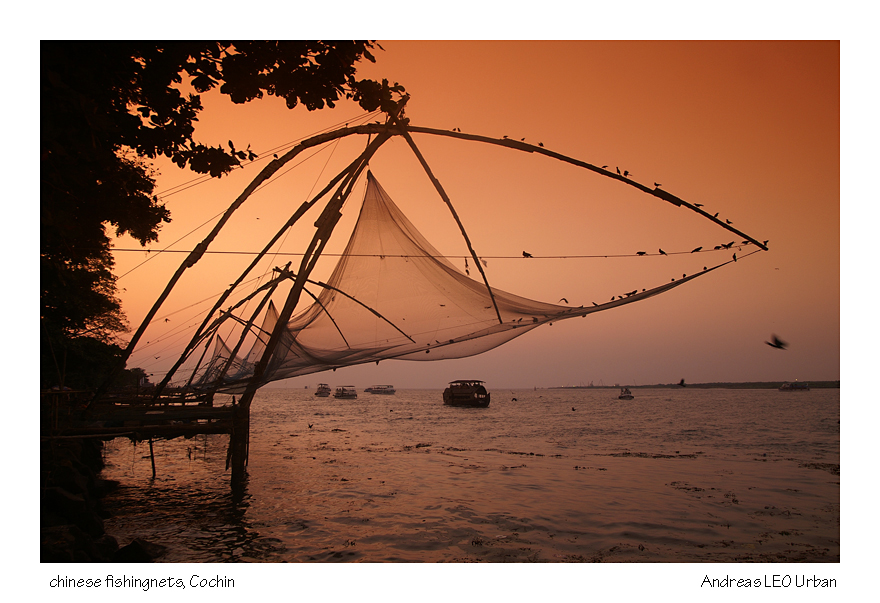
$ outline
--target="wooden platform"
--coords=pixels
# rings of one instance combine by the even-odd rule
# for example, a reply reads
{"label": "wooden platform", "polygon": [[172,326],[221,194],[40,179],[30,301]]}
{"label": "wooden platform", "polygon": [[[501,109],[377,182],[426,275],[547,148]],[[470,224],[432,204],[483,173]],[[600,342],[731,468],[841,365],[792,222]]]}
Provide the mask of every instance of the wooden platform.
{"label": "wooden platform", "polygon": [[233,420],[236,409],[233,405],[215,406],[208,401],[192,398],[171,397],[158,399],[154,402],[148,397],[117,397],[94,403],[87,402],[75,392],[50,392],[41,396],[42,423],[41,436],[48,439],[80,438],[85,437],[107,439],[123,436],[136,440],[167,439],[213,433],[231,433]]}

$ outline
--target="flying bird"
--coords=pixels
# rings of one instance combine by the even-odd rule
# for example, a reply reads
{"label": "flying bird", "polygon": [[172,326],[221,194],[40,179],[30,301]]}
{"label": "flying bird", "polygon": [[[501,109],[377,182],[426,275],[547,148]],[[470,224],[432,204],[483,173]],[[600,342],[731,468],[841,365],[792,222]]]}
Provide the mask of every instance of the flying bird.
{"label": "flying bird", "polygon": [[701,250],[702,248],[701,246],[692,250],[691,253],[697,252]]}
{"label": "flying bird", "polygon": [[314,424],[309,423],[308,426],[309,429],[312,429],[313,425]]}
{"label": "flying bird", "polygon": [[171,321],[167,318],[164,319],[164,320],[166,323]]}
{"label": "flying bird", "polygon": [[563,302],[567,304],[569,303],[567,299],[563,297],[559,301]]}
{"label": "flying bird", "polygon": [[532,258],[533,256],[529,253],[525,251],[522,252],[524,258]]}
{"label": "flying bird", "polygon": [[665,256],[666,254],[667,256],[666,252],[661,249],[658,250],[660,254]]}
{"label": "flying bird", "polygon": [[773,342],[765,341],[765,343],[771,347],[782,350],[786,350],[788,344],[780,339],[774,334],[772,337]]}
{"label": "flying bird", "polygon": [[684,378],[682,378],[679,383],[678,385],[682,387],[686,387],[686,384]]}

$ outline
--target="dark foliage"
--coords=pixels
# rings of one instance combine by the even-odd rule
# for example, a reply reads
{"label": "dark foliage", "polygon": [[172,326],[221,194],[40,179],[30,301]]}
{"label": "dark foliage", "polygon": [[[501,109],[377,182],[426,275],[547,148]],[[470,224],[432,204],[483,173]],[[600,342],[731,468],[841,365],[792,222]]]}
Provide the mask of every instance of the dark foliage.
{"label": "dark foliage", "polygon": [[175,86],[187,83],[200,94],[216,87],[233,102],[242,103],[261,98],[265,94],[283,97],[290,109],[300,104],[311,110],[334,106],[341,98],[354,99],[366,110],[393,108],[393,95],[402,93],[402,87],[355,78],[355,64],[362,59],[373,61],[373,43],[360,41],[332,42],[308,41],[281,42],[45,42],[41,43],[40,88],[41,126],[41,292],[42,354],[48,362],[50,339],[58,349],[74,351],[82,335],[109,343],[115,335],[128,329],[118,301],[107,227],[118,236],[127,233],[143,245],[156,240],[162,224],[170,221],[170,214],[154,193],[155,182],[148,161],[162,155],[198,173],[218,177],[256,156],[248,146],[229,141],[228,148],[206,146],[193,139],[194,123],[202,106],[198,94],[183,94]]}

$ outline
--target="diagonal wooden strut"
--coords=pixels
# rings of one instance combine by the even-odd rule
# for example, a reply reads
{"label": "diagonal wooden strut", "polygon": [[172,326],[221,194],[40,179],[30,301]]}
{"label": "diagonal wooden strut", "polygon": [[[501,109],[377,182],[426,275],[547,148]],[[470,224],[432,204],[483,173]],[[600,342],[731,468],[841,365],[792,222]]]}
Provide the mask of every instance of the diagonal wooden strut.
{"label": "diagonal wooden strut", "polygon": [[441,185],[433,173],[414,141],[404,127],[402,134],[411,148],[439,194],[448,207],[457,223],[476,266],[481,275],[494,307],[499,323],[503,324],[503,320],[496,302],[494,294],[489,284],[481,263],[474,250],[462,223],[449,198]]}

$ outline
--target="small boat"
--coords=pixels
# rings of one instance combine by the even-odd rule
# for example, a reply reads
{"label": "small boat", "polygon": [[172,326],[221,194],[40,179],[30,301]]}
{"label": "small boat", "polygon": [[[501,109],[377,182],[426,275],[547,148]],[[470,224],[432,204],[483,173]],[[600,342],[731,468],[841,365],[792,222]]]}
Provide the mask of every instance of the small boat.
{"label": "small boat", "polygon": [[357,398],[357,394],[356,390],[354,386],[341,386],[336,389],[334,396],[335,398],[348,399],[352,399]]}
{"label": "small boat", "polygon": [[449,386],[443,391],[443,401],[445,405],[455,406],[484,408],[489,406],[490,402],[490,395],[483,385],[484,381],[474,380],[457,380],[449,383]]}
{"label": "small boat", "polygon": [[779,387],[779,391],[809,391],[810,387],[808,383],[793,382],[795,383],[784,383]]}
{"label": "small boat", "polygon": [[320,383],[314,395],[320,397],[329,397],[332,391],[329,385],[324,383]]}
{"label": "small boat", "polygon": [[364,391],[371,394],[379,394],[388,395],[395,394],[396,390],[394,389],[393,385],[375,385],[365,389]]}
{"label": "small boat", "polygon": [[620,389],[620,394],[618,398],[622,400],[631,400],[635,398],[629,389],[629,388],[624,387]]}

